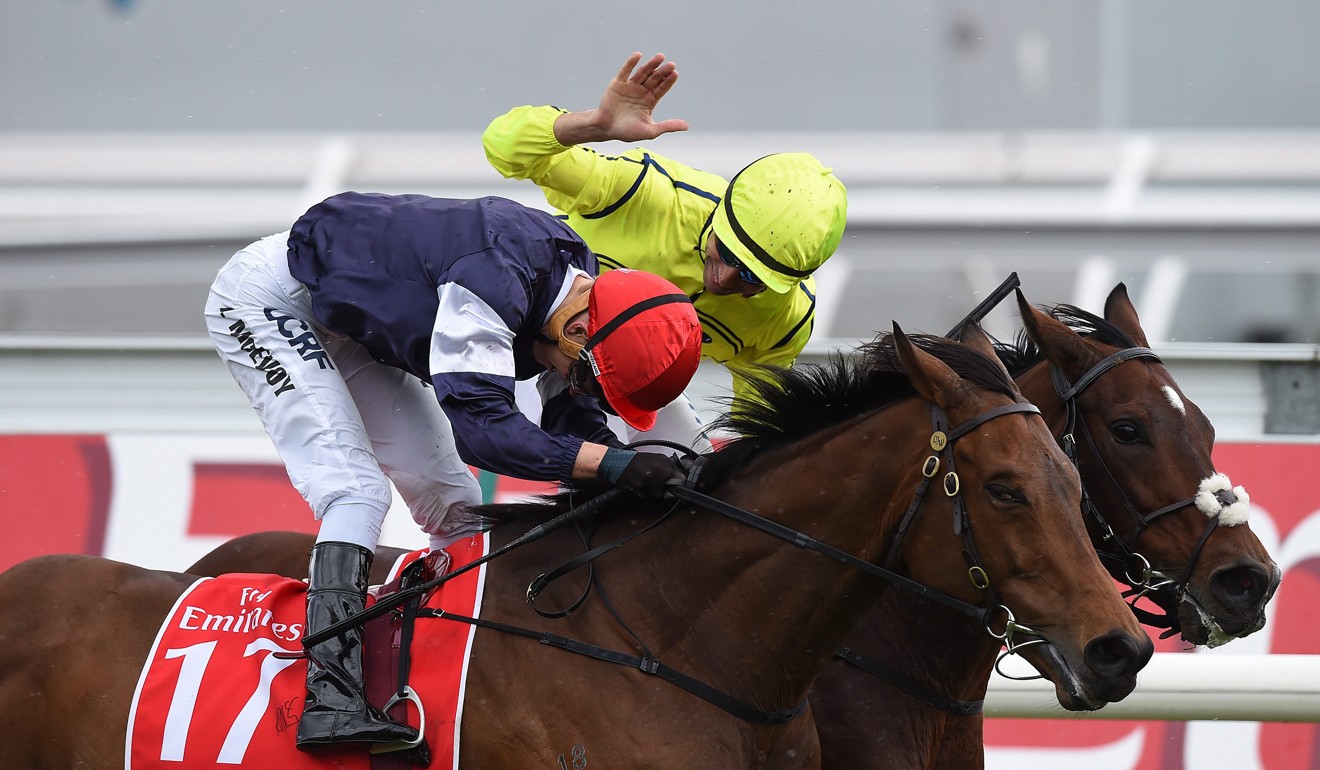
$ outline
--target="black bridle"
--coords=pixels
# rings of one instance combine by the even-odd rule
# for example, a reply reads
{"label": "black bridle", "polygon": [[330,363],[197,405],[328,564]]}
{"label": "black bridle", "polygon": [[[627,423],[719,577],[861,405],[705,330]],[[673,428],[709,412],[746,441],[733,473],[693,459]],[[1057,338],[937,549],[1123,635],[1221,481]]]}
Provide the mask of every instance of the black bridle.
{"label": "black bridle", "polygon": [[[942,483],[945,494],[952,499],[954,511],[953,532],[963,539],[963,556],[968,565],[968,577],[973,586],[988,593],[991,608],[976,616],[991,637],[1003,643],[1007,649],[996,662],[997,670],[1004,656],[1015,654],[1022,647],[1046,642],[1037,631],[1017,623],[1010,609],[1000,601],[982,564],[960,492],[960,481],[955,468],[953,448],[954,441],[990,419],[1009,413],[1041,413],[1033,404],[1016,403],[995,408],[946,430],[947,419],[939,408],[932,408],[932,432],[930,444],[934,453],[926,458],[922,468],[923,479],[896,532],[885,561],[885,569],[890,570],[899,558],[903,540],[942,462],[946,468]],[[847,647],[835,651],[835,657],[898,688],[908,695],[934,708],[958,715],[973,715],[983,712],[984,700],[965,701],[933,693],[919,682],[878,660]],[[995,609],[1003,611],[1005,619],[1004,631],[996,632],[987,617]],[[1015,633],[1033,637],[1021,642],[1014,640]]]}
{"label": "black bridle", "polygon": [[[1125,361],[1136,359],[1161,360],[1154,351],[1143,346],[1119,350],[1097,363],[1073,384],[1056,368],[1050,369],[1054,387],[1067,412],[1063,436],[1058,440],[1072,464],[1080,470],[1076,435],[1079,431],[1095,459],[1121,500],[1134,525],[1130,542],[1121,538],[1092,501],[1083,482],[1082,489],[1082,510],[1101,531],[1101,543],[1096,550],[1101,559],[1120,564],[1124,582],[1130,587],[1124,594],[1131,610],[1141,623],[1165,629],[1162,638],[1182,632],[1176,611],[1156,613],[1137,606],[1136,602],[1143,596],[1171,591],[1174,608],[1181,601],[1203,547],[1220,520],[1217,516],[1212,518],[1197,542],[1182,577],[1174,579],[1156,570],[1135,547],[1140,535],[1160,517],[1195,503],[1194,497],[1184,499],[1145,514],[1139,512],[1104,461],[1084,421],[1078,419],[1078,396],[1099,377]],[[956,715],[973,715],[983,712],[984,700],[964,701],[933,693],[907,676],[875,660],[845,647],[836,656],[890,684],[929,706]],[[996,670],[1009,679],[1038,678],[1010,676],[1000,669],[1003,656],[996,660]],[[905,532],[915,508],[905,516],[898,538]],[[896,539],[886,563],[892,562],[899,547]]]}
{"label": "black bridle", "polygon": [[[1010,414],[1040,414],[1038,407],[1029,403],[1014,403],[994,408],[945,430],[948,419],[938,407],[932,406],[932,452],[923,462],[922,479],[901,526],[906,529],[942,464],[947,470],[942,478],[943,491],[954,503],[954,533],[962,537],[964,557],[969,563],[968,576],[974,586],[988,592],[992,602],[983,607],[962,601],[888,569],[852,555],[764,517],[696,491],[705,457],[697,457],[686,483],[672,485],[670,492],[680,501],[689,501],[803,549],[811,550],[937,602],[977,620],[991,636],[1007,645],[1010,653],[1019,648],[1044,641],[1036,631],[1017,622],[1009,607],[999,604],[976,548],[953,459],[953,442],[988,421]],[[550,646],[632,668],[667,681],[741,719],[762,724],[783,724],[799,716],[806,707],[806,700],[788,709],[766,711],[749,705],[662,663],[633,635],[645,654],[637,656],[554,634],[450,613],[440,609],[423,608],[415,612],[416,617],[442,618],[528,637]],[[422,596],[447,581],[567,524],[579,522],[600,508],[605,499],[617,497],[621,490],[612,490],[547,522],[491,553],[449,573],[380,598],[375,605],[302,640],[306,648]],[[546,575],[539,576],[528,588],[527,601],[533,605],[538,594],[554,580],[634,538],[633,534],[615,543],[594,548]],[[648,531],[667,519],[679,507],[677,502],[641,531]],[[845,649],[835,654],[863,668],[865,659]],[[1017,634],[1034,637],[1018,642]],[[609,611],[622,623],[622,619],[608,606]]]}
{"label": "black bridle", "polygon": [[[1144,514],[1138,510],[1105,462],[1084,420],[1079,419],[1078,396],[1102,375],[1125,361],[1143,359],[1161,362],[1159,356],[1148,347],[1133,347],[1119,350],[1098,362],[1073,384],[1055,367],[1051,367],[1051,376],[1056,393],[1067,409],[1063,436],[1059,440],[1070,461],[1080,469],[1077,436],[1079,432],[1110,486],[1117,494],[1132,523],[1131,539],[1120,537],[1093,502],[1083,483],[1082,510],[1101,532],[1101,543],[1095,548],[1102,559],[1121,565],[1122,579],[1130,588],[1124,594],[1134,615],[1144,624],[1163,629],[1162,639],[1182,632],[1176,609],[1183,598],[1197,562],[1208,539],[1219,523],[1219,516],[1212,516],[1193,549],[1185,569],[1180,577],[1172,577],[1154,568],[1137,549],[1138,539],[1156,520],[1170,513],[1195,504],[1195,497],[1189,497]],[[1162,594],[1172,596],[1169,608],[1156,601],[1164,613],[1154,613],[1135,605],[1142,596],[1157,596]]]}

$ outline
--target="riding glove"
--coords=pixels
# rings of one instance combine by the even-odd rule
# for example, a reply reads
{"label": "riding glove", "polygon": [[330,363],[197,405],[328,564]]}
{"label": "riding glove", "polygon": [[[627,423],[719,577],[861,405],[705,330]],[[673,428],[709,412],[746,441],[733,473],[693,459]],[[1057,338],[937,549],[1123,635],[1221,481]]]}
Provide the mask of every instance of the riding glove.
{"label": "riding glove", "polygon": [[666,496],[668,481],[673,480],[683,481],[686,476],[675,458],[658,454],[614,448],[608,448],[597,470],[598,477],[614,485],[637,493],[642,496],[658,499]]}

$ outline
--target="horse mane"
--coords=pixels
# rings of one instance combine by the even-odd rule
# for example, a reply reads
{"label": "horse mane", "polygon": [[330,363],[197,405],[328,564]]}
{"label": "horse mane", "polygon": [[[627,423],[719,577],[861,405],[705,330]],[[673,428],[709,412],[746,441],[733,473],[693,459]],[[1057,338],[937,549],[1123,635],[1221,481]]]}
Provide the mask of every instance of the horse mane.
{"label": "horse mane", "polygon": [[[868,411],[880,408],[915,394],[897,354],[892,335],[884,334],[857,349],[850,358],[835,353],[823,365],[799,365],[789,369],[760,367],[757,376],[747,379],[754,398],[741,400],[714,422],[712,429],[726,428],[739,436],[734,442],[783,443],[799,439]],[[930,335],[912,335],[908,338],[917,346],[938,358],[960,375],[981,387],[1015,397],[1016,387],[994,363],[973,349],[951,340]]]}
{"label": "horse mane", "polygon": [[[737,436],[708,456],[701,472],[700,488],[707,489],[753,456],[796,441],[860,415],[884,407],[915,394],[905,372],[890,334],[883,334],[847,356],[834,352],[824,364],[800,364],[790,368],[758,366],[745,378],[751,397],[735,400],[724,398],[728,410],[716,419],[707,431],[727,430]],[[997,364],[974,349],[952,340],[930,335],[908,335],[913,344],[944,362],[962,377],[983,388],[1018,399],[1016,387]],[[476,507],[473,512],[492,525],[510,520],[558,514],[604,491],[597,483],[549,495],[543,495],[524,502],[489,504]],[[616,505],[656,507],[673,504],[665,501],[645,501],[629,495]],[[605,505],[602,513],[617,506]]]}
{"label": "horse mane", "polygon": [[[1058,304],[1042,308],[1052,317],[1062,322],[1081,336],[1103,344],[1122,349],[1138,347],[1138,343],[1128,334],[1107,319],[1070,304]],[[1045,360],[1041,352],[1024,330],[1019,332],[1012,343],[995,342],[996,353],[1011,375],[1017,377]]]}

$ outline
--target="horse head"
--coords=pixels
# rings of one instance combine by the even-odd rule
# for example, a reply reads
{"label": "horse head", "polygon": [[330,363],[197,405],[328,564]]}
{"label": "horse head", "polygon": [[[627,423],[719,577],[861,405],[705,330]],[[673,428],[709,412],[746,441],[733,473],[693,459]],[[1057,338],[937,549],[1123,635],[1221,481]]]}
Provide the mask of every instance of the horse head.
{"label": "horse head", "polygon": [[1216,645],[1260,629],[1265,621],[1265,606],[1279,583],[1280,571],[1246,522],[1249,498],[1213,466],[1214,428],[1199,407],[1181,389],[1149,345],[1125,286],[1121,283],[1108,295],[1103,319],[1063,304],[1046,313],[1029,305],[1019,290],[1017,298],[1026,334],[1048,364],[1022,373],[1017,382],[1042,410],[1055,433],[1076,458],[1088,501],[1086,518],[1091,537],[1112,575],[1161,607],[1166,616],[1143,615],[1150,625],[1166,625],[1192,643]]}
{"label": "horse head", "polygon": [[[1078,510],[1082,491],[1077,473],[1040,418],[1022,396],[978,326],[964,334],[965,349],[981,363],[968,369],[968,353],[952,358],[952,343],[924,337],[918,344],[895,327],[893,346],[915,390],[948,418],[940,437],[933,438],[931,458],[941,455],[936,445],[947,441],[950,446],[934,471],[928,463],[912,471],[913,485],[923,476],[939,482],[925,502],[926,509],[913,516],[894,563],[905,566],[912,579],[989,610],[982,618],[988,632],[1003,639],[1011,651],[1019,652],[1055,684],[1059,704],[1071,710],[1092,710],[1126,696],[1135,687],[1135,676],[1153,653],[1153,644],[1126,608],[1090,544]],[[963,371],[981,371],[978,387],[944,361],[962,361]],[[883,346],[874,351],[884,359]]]}

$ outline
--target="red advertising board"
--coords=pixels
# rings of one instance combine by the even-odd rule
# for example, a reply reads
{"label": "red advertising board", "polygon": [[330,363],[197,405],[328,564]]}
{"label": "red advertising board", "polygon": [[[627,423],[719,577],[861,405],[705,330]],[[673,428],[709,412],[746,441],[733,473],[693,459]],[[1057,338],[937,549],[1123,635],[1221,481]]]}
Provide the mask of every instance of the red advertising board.
{"label": "red advertising board", "polygon": [[[99,554],[156,568],[182,569],[223,539],[255,531],[277,529],[314,531],[314,522],[262,436],[253,440],[196,436],[0,435],[0,503],[6,535],[0,539],[0,569],[40,553],[71,552]],[[1197,770],[1226,767],[1236,770],[1291,770],[1320,767],[1320,736],[1315,725],[1200,722],[1182,723],[1067,719],[1047,720],[987,720],[987,763],[991,767],[1066,765],[1070,770]],[[1320,489],[1310,483],[1309,470],[1320,469],[1320,444],[1237,443],[1220,445],[1215,452],[1216,467],[1248,490],[1252,499],[1251,526],[1285,572],[1265,630],[1229,646],[1259,653],[1320,654],[1320,621],[1312,609],[1320,604]],[[493,494],[502,500],[548,490],[550,486],[496,478]],[[1186,646],[1167,639],[1157,646],[1162,653],[1176,651]]]}

